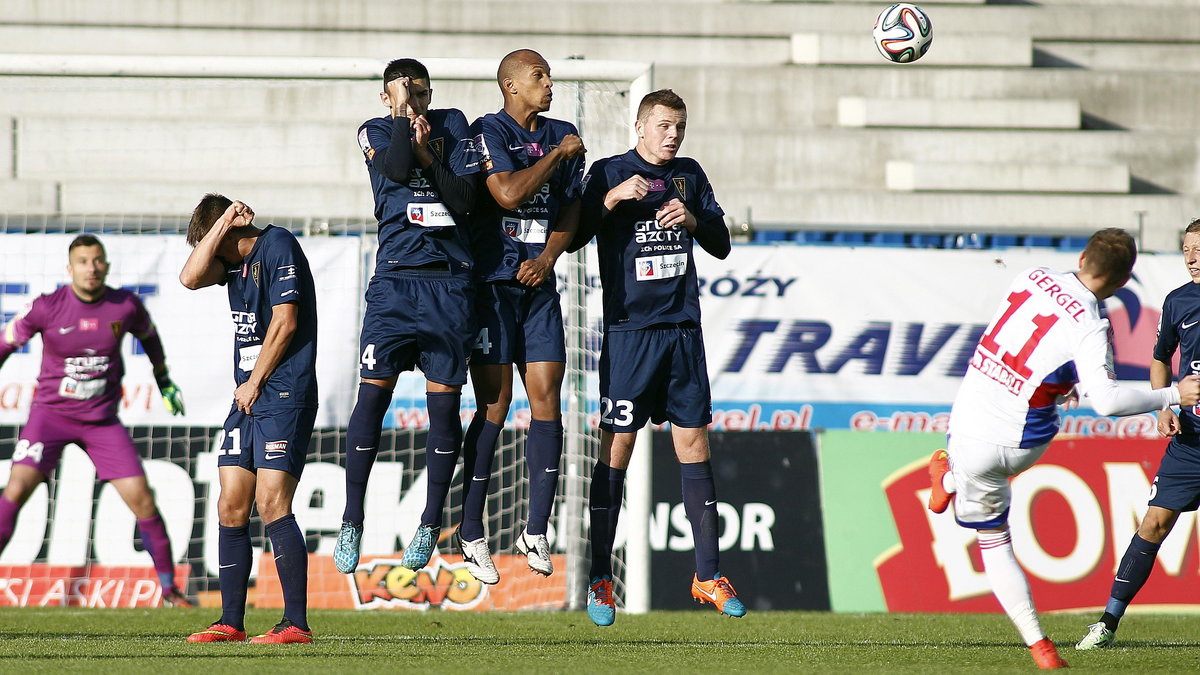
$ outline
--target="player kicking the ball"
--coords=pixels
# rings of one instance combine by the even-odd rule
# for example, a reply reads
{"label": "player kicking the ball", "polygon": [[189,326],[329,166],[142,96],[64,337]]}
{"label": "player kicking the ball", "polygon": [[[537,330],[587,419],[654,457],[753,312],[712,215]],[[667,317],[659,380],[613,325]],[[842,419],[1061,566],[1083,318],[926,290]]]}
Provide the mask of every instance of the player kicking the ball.
{"label": "player kicking the ball", "polygon": [[270,539],[284,597],[284,619],[268,632],[251,639],[252,643],[308,643],[314,640],[306,619],[307,553],[304,537],[292,513],[292,499],[304,466],[317,408],[316,358],[317,326],[314,283],[308,262],[295,237],[287,230],[269,225],[262,230],[252,225],[254,213],[247,205],[210,193],[197,204],[188,227],[187,240],[194,248],[179,276],[182,284],[190,289],[226,284],[235,330],[234,354],[235,398],[218,443],[219,582],[223,608],[222,617],[207,629],[188,636],[188,642],[245,641],[244,618],[252,551],[248,523],[252,506],[256,505]]}
{"label": "player kicking the ball", "polygon": [[[1159,411],[1157,428],[1161,436],[1171,438],[1154,480],[1147,511],[1118,565],[1109,600],[1100,619],[1088,627],[1088,632],[1075,647],[1082,650],[1113,647],[1118,625],[1129,604],[1151,575],[1161,544],[1174,526],[1181,512],[1195,511],[1200,504],[1200,417],[1194,407],[1183,405],[1178,414],[1169,408]],[[1196,366],[1200,361],[1200,332],[1190,329],[1200,318],[1200,218],[1191,222],[1184,231],[1182,250],[1191,281],[1172,291],[1165,299],[1150,369],[1150,386],[1167,387],[1172,380],[1172,359],[1178,350],[1181,354],[1180,364],[1191,364],[1188,372],[1193,375],[1200,371]]]}
{"label": "player kicking the ball", "polygon": [[183,398],[169,376],[162,343],[147,311],[136,294],[104,285],[110,267],[103,244],[93,235],[84,234],[75,238],[68,247],[70,284],[38,298],[7,325],[0,340],[0,364],[38,332],[43,336],[42,364],[28,422],[21,430],[7,487],[0,499],[0,552],[13,535],[17,513],[35,488],[58,466],[64,447],[71,442],[83,448],[95,465],[97,477],[110,482],[136,516],[138,529],[160,580],[165,605],[191,606],[175,584],[171,544],[134,444],[117,416],[124,365],[120,349],[126,333],[132,333],[142,342],[169,413],[184,414]]}
{"label": "player kicking the ball", "polygon": [[687,127],[685,102],[671,90],[660,90],[646,95],[640,103],[636,119],[637,146],[626,153],[596,161],[585,180],[580,232],[571,248],[578,249],[594,234],[597,240],[604,305],[604,335],[599,369],[602,436],[600,454],[592,472],[590,500],[592,558],[587,613],[596,625],[607,626],[615,622],[611,557],[625,478],[637,431],[650,419],[657,423],[671,421],[672,438],[680,465],[684,504],[694,537],[696,568],[691,585],[692,597],[732,617],[744,616],[747,610],[719,569],[717,508],[707,429],[711,419],[711,398],[700,319],[699,288],[693,257],[694,243],[721,260],[731,252],[730,236],[705,173],[694,159],[677,157]]}
{"label": "player kicking the ball", "polygon": [[1112,228],[1093,233],[1080,257],[1078,273],[1059,272],[1037,267],[1019,274],[980,340],[952,408],[947,451],[938,450],[929,462],[932,485],[929,508],[939,514],[953,501],[958,524],[976,530],[985,571],[995,596],[1023,638],[1039,668],[1056,668],[1068,666],[1041,628],[1027,580],[1014,555],[1007,521],[1011,496],[1010,479],[1036,463],[1060,428],[1058,402],[1075,403],[1081,394],[1100,415],[1127,415],[1167,409],[1171,405],[1193,406],[1200,395],[1200,378],[1190,376],[1173,385],[1148,391],[1119,386],[1113,372],[1109,322],[1102,312],[1101,303],[1129,280],[1136,256],[1136,243],[1126,231]]}

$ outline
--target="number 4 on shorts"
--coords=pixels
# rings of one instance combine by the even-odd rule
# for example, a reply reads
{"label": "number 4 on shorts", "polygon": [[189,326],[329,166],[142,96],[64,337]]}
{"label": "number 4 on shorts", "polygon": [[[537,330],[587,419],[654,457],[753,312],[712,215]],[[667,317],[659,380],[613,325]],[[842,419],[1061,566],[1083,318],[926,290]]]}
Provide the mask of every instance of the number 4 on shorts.
{"label": "number 4 on shorts", "polygon": [[370,342],[365,348],[361,356],[360,360],[363,366],[369,370],[373,370],[377,361],[375,357],[375,344]]}

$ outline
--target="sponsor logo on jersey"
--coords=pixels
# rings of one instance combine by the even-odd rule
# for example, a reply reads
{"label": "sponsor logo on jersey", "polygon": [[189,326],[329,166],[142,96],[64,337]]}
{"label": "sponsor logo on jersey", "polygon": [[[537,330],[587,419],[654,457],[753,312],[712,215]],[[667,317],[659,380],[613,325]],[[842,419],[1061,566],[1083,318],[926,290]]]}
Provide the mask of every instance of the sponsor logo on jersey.
{"label": "sponsor logo on jersey", "polygon": [[502,218],[502,227],[505,234],[511,237],[516,237],[520,231],[520,223],[518,219],[510,218]]}
{"label": "sponsor logo on jersey", "polygon": [[109,322],[110,330],[111,328],[114,338],[121,338],[122,321],[118,320]]}
{"label": "sponsor logo on jersey", "polygon": [[277,267],[277,272],[280,272],[280,276],[276,280],[280,282],[287,281],[296,278],[296,265],[285,265],[283,266]]}
{"label": "sponsor logo on jersey", "polygon": [[687,199],[686,189],[687,182],[685,177],[676,177],[672,179],[682,201]]}
{"label": "sponsor logo on jersey", "polygon": [[636,258],[635,277],[637,281],[645,281],[663,279],[681,276],[687,272],[688,262],[686,253],[670,254]]}
{"label": "sponsor logo on jersey", "polygon": [[424,224],[424,211],[418,204],[409,204],[408,209],[408,217],[409,221],[415,224]]}
{"label": "sponsor logo on jersey", "polygon": [[279,440],[277,441],[270,441],[265,443],[265,452],[284,452],[287,450],[288,442],[287,440]]}
{"label": "sponsor logo on jersey", "polygon": [[528,157],[543,157],[546,153],[539,143],[533,142],[524,143],[524,149]]}
{"label": "sponsor logo on jersey", "polygon": [[373,159],[375,152],[369,141],[368,137],[367,130],[364,128],[359,130],[358,138],[358,142],[362,151],[367,158],[369,160]]}
{"label": "sponsor logo on jersey", "polygon": [[640,259],[637,261],[638,267],[638,278],[649,278],[654,276],[654,267],[653,260],[649,259]]}
{"label": "sponsor logo on jersey", "polygon": [[79,320],[79,327],[81,331],[94,331],[98,330],[99,319],[94,318],[85,318]]}
{"label": "sponsor logo on jersey", "polygon": [[650,179],[648,187],[648,192],[662,192],[666,190],[665,182],[661,179]]}

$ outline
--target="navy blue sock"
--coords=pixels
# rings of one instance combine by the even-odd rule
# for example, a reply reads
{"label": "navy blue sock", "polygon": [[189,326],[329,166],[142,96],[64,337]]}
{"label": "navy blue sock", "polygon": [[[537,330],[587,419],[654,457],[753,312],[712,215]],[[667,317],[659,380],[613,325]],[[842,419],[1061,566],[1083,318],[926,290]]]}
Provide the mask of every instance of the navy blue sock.
{"label": "navy blue sock", "polygon": [[594,464],[591,480],[589,498],[590,534],[591,546],[591,564],[589,576],[595,577],[612,574],[611,559],[611,550],[607,544],[610,530],[610,514],[611,504],[609,494],[609,483],[610,467],[599,461]]}
{"label": "navy blue sock", "polygon": [[485,510],[496,447],[502,427],[487,420],[484,414],[477,412],[467,430],[463,444],[464,466],[461,535],[464,540],[471,541],[485,537],[483,515]]}
{"label": "navy blue sock", "polygon": [[608,548],[610,555],[614,545],[619,516],[622,506],[624,484],[627,470],[609,467],[608,495],[609,501],[609,519]]}
{"label": "navy blue sock", "polygon": [[462,443],[463,432],[459,415],[461,392],[428,392],[426,396],[429,419],[426,453],[427,503],[421,519],[422,524],[440,526],[442,522],[442,513],[455,471]]}
{"label": "navy blue sock", "polygon": [[218,557],[219,563],[218,577],[222,601],[222,615],[218,622],[243,631],[248,582],[251,572],[252,550],[248,524],[238,527],[219,526],[218,541],[219,553]]}
{"label": "navy blue sock", "polygon": [[284,597],[284,617],[288,619],[301,630],[309,630],[307,619],[307,592],[308,562],[305,540],[292,513],[266,525],[266,531],[271,541],[275,561]]}
{"label": "navy blue sock", "polygon": [[1145,540],[1135,533],[1118,567],[1111,592],[1111,597],[1106,606],[1104,615],[1101,620],[1111,630],[1115,630],[1128,605],[1140,590],[1151,574],[1160,545]]}
{"label": "navy blue sock", "polygon": [[710,461],[703,462],[681,464],[682,494],[686,513],[691,525],[695,547],[696,575],[702,581],[719,578],[718,527],[714,480]]}
{"label": "navy blue sock", "polygon": [[563,427],[560,420],[534,420],[530,422],[526,442],[526,462],[529,474],[530,490],[527,530],[532,535],[546,534],[550,515],[554,501],[558,478],[559,466],[563,445]]}
{"label": "navy blue sock", "polygon": [[364,503],[368,479],[377,456],[382,424],[392,397],[392,392],[383,387],[365,382],[359,384],[357,401],[348,424],[346,438],[346,503],[342,519],[362,526],[364,519]]}

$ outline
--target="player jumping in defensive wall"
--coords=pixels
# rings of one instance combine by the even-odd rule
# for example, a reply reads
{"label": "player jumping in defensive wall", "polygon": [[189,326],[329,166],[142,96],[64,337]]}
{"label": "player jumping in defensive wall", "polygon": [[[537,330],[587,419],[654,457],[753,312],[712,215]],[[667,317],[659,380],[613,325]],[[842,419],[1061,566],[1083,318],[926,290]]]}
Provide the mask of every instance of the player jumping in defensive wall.
{"label": "player jumping in defensive wall", "polygon": [[254,213],[246,204],[210,193],[197,204],[188,227],[187,242],[194,247],[179,277],[189,290],[226,284],[234,329],[234,399],[218,444],[219,581],[223,608],[222,617],[207,629],[190,635],[188,642],[240,642],[245,640],[244,619],[252,550],[248,524],[252,506],[256,504],[271,544],[284,598],[284,618],[269,631],[250,640],[254,643],[310,643],[313,638],[307,622],[307,552],[304,537],[292,513],[292,500],[304,466],[317,408],[316,372],[317,326],[314,282],[308,262],[295,237],[287,230],[270,225],[261,230],[253,225]]}
{"label": "player jumping in defensive wall", "polygon": [[164,604],[191,606],[174,582],[173,556],[166,528],[157,508],[136,448],[117,416],[124,365],[120,347],[127,332],[141,340],[167,409],[173,416],[185,413],[182,396],[169,377],[162,342],[148,313],[136,294],[104,285],[110,268],[104,247],[95,236],[83,234],[69,244],[69,285],[37,298],[7,325],[0,341],[0,364],[37,333],[42,333],[42,363],[29,419],[21,432],[14,454],[10,478],[0,499],[0,552],[5,548],[13,534],[17,513],[35,488],[58,466],[66,444],[78,444],[94,462],[98,479],[109,481],[137,517],[137,525],[161,584]]}
{"label": "player jumping in defensive wall", "polygon": [[1200,378],[1189,376],[1178,384],[1149,391],[1119,386],[1114,375],[1110,325],[1100,306],[1130,279],[1136,256],[1136,243],[1126,231],[1112,228],[1093,233],[1080,257],[1078,272],[1057,272],[1041,267],[1024,271],[1017,277],[979,342],[952,407],[947,450],[936,451],[930,461],[932,489],[928,508],[941,514],[953,499],[957,523],[976,530],[985,571],[995,596],[1029,648],[1035,663],[1043,669],[1067,666],[1041,628],[1027,580],[1014,554],[1007,522],[1011,498],[1010,479],[1036,463],[1060,428],[1057,403],[1074,403],[1082,394],[1101,415],[1127,415],[1165,409],[1172,405],[1194,406],[1200,393]]}
{"label": "player jumping in defensive wall", "polygon": [[[474,338],[472,260],[465,219],[476,189],[475,171],[465,169],[463,147],[469,131],[464,115],[456,109],[429,109],[432,91],[428,70],[414,59],[398,59],[384,68],[382,101],[391,111],[390,116],[370,119],[360,127],[358,138],[372,184],[380,236],[375,271],[369,286],[360,342],[360,381],[357,401],[348,426],[346,444],[346,503],[334,557],[338,571],[351,574],[358,564],[365,514],[364,504],[367,482],[378,451],[382,425],[399,373],[419,366],[425,377],[429,424],[427,438],[427,504],[421,520],[435,527],[420,527],[406,547],[402,565],[416,570],[426,565],[437,543],[437,534],[463,436],[459,413],[462,385],[466,383],[468,358]],[[494,584],[498,579],[486,546],[475,552],[477,579]]]}
{"label": "player jumping in defensive wall", "polygon": [[530,483],[529,509],[526,529],[517,537],[516,546],[534,572],[545,575],[553,573],[547,530],[556,490],[563,439],[560,390],[565,371],[564,329],[553,266],[573,237],[578,223],[578,199],[583,171],[584,146],[573,124],[540,115],[551,107],[553,85],[549,65],[537,52],[519,49],[503,57],[496,76],[503,98],[503,109],[474,121],[471,130],[477,155],[470,164],[485,175],[487,188],[473,214],[478,287],[476,312],[480,329],[469,371],[479,407],[464,438],[464,464],[471,477],[465,481],[460,547],[472,573],[478,575],[479,555],[487,545],[482,519],[496,443],[511,404],[513,363],[517,365],[529,397],[532,418],[526,438],[525,451]]}
{"label": "player jumping in defensive wall", "polygon": [[571,248],[578,248],[596,235],[603,292],[603,342],[600,362],[601,450],[593,470],[590,495],[592,558],[587,612],[596,625],[607,626],[615,622],[611,557],[626,473],[637,432],[649,421],[671,421],[672,440],[680,464],[684,505],[694,535],[696,568],[691,584],[691,596],[732,617],[744,616],[746,609],[719,568],[718,519],[707,426],[711,421],[711,396],[700,320],[699,287],[693,256],[694,244],[721,260],[731,252],[730,237],[708,178],[695,160],[677,156],[686,131],[686,103],[670,89],[648,93],[639,104],[636,123],[638,142],[633,150],[595,162],[585,180],[580,234]]}

